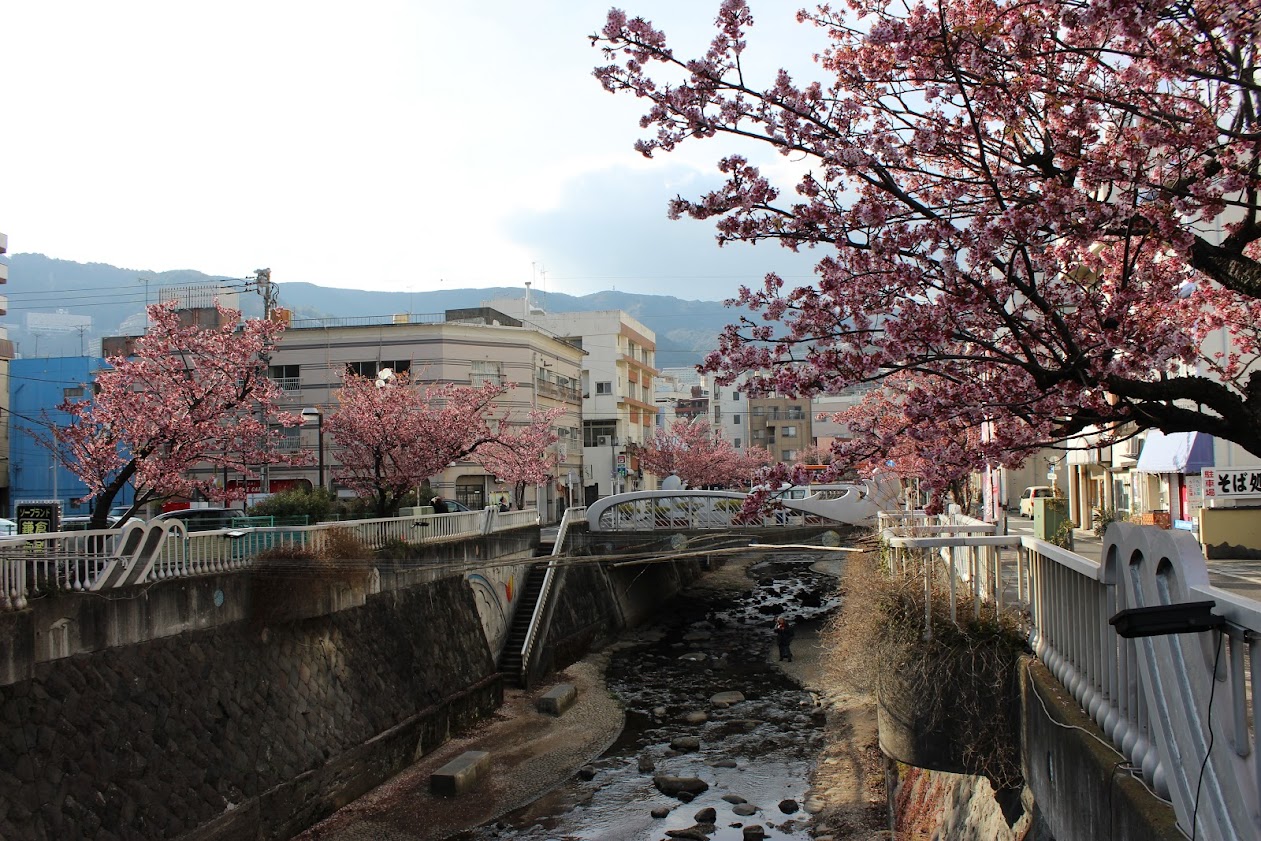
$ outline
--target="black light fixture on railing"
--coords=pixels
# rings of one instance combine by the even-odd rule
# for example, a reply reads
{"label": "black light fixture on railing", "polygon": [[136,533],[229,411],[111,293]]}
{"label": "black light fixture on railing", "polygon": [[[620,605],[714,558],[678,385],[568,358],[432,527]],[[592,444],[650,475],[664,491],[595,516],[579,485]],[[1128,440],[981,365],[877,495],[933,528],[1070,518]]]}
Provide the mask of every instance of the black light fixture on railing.
{"label": "black light fixture on railing", "polygon": [[1206,600],[1126,609],[1118,612],[1108,620],[1120,637],[1129,638],[1185,633],[1193,633],[1224,628],[1227,619],[1211,612],[1216,601]]}

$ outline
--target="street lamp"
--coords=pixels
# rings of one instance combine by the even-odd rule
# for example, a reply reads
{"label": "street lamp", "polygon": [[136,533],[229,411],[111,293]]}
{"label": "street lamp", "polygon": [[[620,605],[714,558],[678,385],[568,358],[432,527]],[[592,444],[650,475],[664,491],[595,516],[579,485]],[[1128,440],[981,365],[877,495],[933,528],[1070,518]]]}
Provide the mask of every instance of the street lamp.
{"label": "street lamp", "polygon": [[316,424],[318,445],[318,476],[319,486],[322,490],[325,488],[324,445],[322,426],[323,415],[317,408],[304,408],[301,413],[304,425],[313,419]]}

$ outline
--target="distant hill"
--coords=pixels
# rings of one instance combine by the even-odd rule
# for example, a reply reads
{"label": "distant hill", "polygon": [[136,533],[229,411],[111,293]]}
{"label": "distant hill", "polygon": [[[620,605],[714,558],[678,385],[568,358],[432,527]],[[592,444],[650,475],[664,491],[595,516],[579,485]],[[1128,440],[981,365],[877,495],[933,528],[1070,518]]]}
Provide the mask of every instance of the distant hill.
{"label": "distant hill", "polygon": [[[190,270],[159,272],[121,268],[99,263],[78,263],[35,254],[14,254],[9,256],[9,282],[0,291],[9,298],[9,312],[0,322],[5,324],[21,356],[72,356],[97,353],[100,337],[135,333],[142,329],[145,302],[157,302],[160,287],[222,282],[242,290],[237,303],[248,317],[262,315],[262,298],[247,289],[246,278],[224,278]],[[721,303],[611,290],[579,296],[533,291],[530,300],[552,313],[617,309],[628,313],[656,332],[658,367],[694,366],[715,346],[717,334],[739,314]],[[302,282],[279,282],[279,304],[293,311],[296,318],[309,318],[386,315],[397,313],[438,313],[450,309],[476,306],[491,299],[524,296],[522,287],[447,289],[424,292],[394,292],[322,287]],[[30,315],[53,313],[91,317],[91,327],[56,323],[76,321]]]}

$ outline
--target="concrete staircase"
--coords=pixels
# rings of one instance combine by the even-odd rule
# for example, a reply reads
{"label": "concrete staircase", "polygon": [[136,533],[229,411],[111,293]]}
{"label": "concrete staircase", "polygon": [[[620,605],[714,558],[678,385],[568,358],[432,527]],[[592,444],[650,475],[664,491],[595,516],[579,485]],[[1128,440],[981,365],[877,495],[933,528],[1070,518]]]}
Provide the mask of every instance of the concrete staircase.
{"label": "concrete staircase", "polygon": [[547,567],[547,562],[533,564],[530,568],[520,594],[519,601],[509,631],[499,658],[498,669],[503,676],[505,685],[523,687],[522,671],[523,667],[521,653],[533,614],[538,601]]}

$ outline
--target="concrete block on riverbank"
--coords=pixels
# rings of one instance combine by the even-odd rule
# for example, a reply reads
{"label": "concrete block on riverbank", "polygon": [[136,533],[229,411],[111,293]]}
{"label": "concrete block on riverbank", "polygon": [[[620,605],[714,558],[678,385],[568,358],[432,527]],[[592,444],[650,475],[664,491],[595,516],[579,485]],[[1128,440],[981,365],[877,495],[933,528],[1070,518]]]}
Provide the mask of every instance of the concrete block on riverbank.
{"label": "concrete block on riverbank", "polygon": [[540,697],[537,703],[537,709],[541,712],[559,716],[576,702],[576,687],[572,684],[565,683],[557,685]]}
{"label": "concrete block on riverbank", "polygon": [[485,751],[467,751],[444,765],[432,773],[430,780],[430,788],[435,793],[445,795],[457,795],[471,788],[490,765],[490,753]]}

